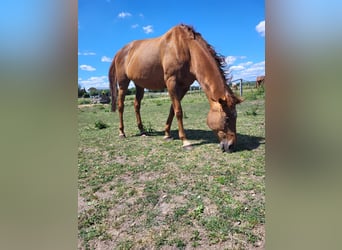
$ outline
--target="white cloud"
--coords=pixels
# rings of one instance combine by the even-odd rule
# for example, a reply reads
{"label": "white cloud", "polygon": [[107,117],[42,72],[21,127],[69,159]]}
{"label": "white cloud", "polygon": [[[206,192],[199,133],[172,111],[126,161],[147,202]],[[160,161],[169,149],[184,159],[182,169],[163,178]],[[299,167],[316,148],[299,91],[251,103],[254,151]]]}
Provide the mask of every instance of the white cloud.
{"label": "white cloud", "polygon": [[112,62],[112,59],[111,58],[106,56],[102,56],[101,61],[102,62]]}
{"label": "white cloud", "polygon": [[[88,89],[91,87],[93,87],[99,89],[109,89],[109,83],[108,76],[93,76],[91,77],[83,80],[82,78],[79,78],[78,83],[79,84],[84,88]],[[131,80],[128,87],[131,88],[135,86],[133,82]]]}
{"label": "white cloud", "polygon": [[153,31],[153,26],[151,25],[147,25],[149,26],[143,26],[143,29],[146,34],[152,33]]}
{"label": "white cloud", "polygon": [[94,76],[84,80],[79,80],[78,83],[83,87],[87,89],[91,87],[97,88],[98,89],[109,88],[109,85],[108,76]]}
{"label": "white cloud", "polygon": [[227,56],[225,59],[225,60],[227,64],[227,65],[231,65],[234,64],[235,60],[236,62],[237,57],[233,56]]}
{"label": "white cloud", "polygon": [[252,65],[254,63],[251,61],[247,61],[249,62],[241,63],[239,65],[244,67]]}
{"label": "white cloud", "polygon": [[246,61],[247,57],[245,56],[227,56],[225,59],[228,66],[228,75],[233,76],[233,80],[238,79],[242,79],[245,81],[255,81],[256,77],[260,75],[265,75],[265,61],[257,62],[259,63],[254,63],[251,61]]}
{"label": "white cloud", "polygon": [[238,71],[243,70],[246,68],[240,65],[237,66],[232,66],[229,68],[231,72],[234,71]]}
{"label": "white cloud", "polygon": [[228,66],[232,65],[234,64],[236,60],[241,60],[246,58],[246,56],[227,56],[225,59],[226,62]]}
{"label": "white cloud", "polygon": [[131,28],[135,29],[135,28],[139,27],[139,24],[133,24],[135,25],[131,25]]}
{"label": "white cloud", "polygon": [[80,65],[80,69],[86,71],[94,71],[97,69],[89,65]]}
{"label": "white cloud", "polygon": [[259,67],[265,67],[265,61],[260,62],[253,65],[255,65]]}
{"label": "white cloud", "polygon": [[118,14],[119,19],[120,18],[124,18],[132,16],[132,14],[128,12],[122,12]]}
{"label": "white cloud", "polygon": [[230,68],[234,77],[234,79],[239,79],[241,78],[246,81],[255,81],[256,77],[260,75],[265,75],[265,61],[260,62],[256,63],[253,63],[249,61],[250,62],[240,63],[239,65],[233,66]]}
{"label": "white cloud", "polygon": [[256,31],[262,36],[265,36],[265,20],[261,21],[256,27]]}
{"label": "white cloud", "polygon": [[94,52],[78,52],[78,55],[87,56],[93,56],[97,54]]}

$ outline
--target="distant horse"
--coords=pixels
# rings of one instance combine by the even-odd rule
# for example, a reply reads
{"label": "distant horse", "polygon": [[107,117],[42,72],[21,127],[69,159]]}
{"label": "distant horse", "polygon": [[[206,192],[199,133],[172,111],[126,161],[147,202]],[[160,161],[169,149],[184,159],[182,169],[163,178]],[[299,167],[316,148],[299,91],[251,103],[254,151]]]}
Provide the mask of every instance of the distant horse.
{"label": "distant horse", "polygon": [[238,84],[236,83],[232,83],[232,89],[234,90],[238,90]]}
{"label": "distant horse", "polygon": [[140,114],[140,106],[144,93],[144,88],[155,90],[167,88],[172,103],[165,127],[165,139],[171,138],[170,132],[172,120],[176,116],[178,124],[178,132],[184,148],[191,148],[191,144],[186,138],[183,123],[183,115],[181,101],[192,83],[197,80],[206,94],[210,105],[210,110],[207,117],[207,125],[217,134],[222,152],[231,152],[237,140],[236,131],[236,124],[237,114],[235,106],[242,101],[239,97],[235,95],[226,83],[226,77],[224,71],[225,63],[224,58],[216,53],[212,46],[207,43],[198,32],[188,25],[181,24],[172,28],[160,37],[150,39],[133,41],[118,51],[113,60],[109,70],[109,79],[112,98],[112,111],[115,112],[117,101],[120,121],[119,129],[121,137],[125,137],[123,118],[125,96],[130,80],[134,82],[136,90],[134,105],[138,127],[142,135],[145,133]]}
{"label": "distant horse", "polygon": [[262,76],[258,76],[256,79],[256,83],[255,87],[258,88],[262,86],[263,84],[264,86],[265,80],[265,76],[264,75]]}

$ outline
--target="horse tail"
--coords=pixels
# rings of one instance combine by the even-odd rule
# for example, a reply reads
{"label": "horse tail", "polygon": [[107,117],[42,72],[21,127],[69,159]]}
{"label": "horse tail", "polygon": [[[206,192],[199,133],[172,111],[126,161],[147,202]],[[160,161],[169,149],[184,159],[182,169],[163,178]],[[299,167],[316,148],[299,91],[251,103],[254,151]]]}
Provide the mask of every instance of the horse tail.
{"label": "horse tail", "polygon": [[112,100],[111,103],[111,111],[114,112],[116,111],[117,95],[117,79],[115,69],[115,58],[114,58],[110,67],[109,72],[108,79],[109,77],[109,82],[111,93]]}

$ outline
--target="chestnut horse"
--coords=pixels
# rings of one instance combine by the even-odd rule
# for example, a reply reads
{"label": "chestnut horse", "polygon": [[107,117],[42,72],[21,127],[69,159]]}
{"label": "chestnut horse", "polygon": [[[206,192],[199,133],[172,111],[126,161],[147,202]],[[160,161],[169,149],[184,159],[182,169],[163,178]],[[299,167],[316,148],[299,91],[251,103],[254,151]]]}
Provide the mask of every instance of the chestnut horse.
{"label": "chestnut horse", "polygon": [[265,80],[265,76],[264,75],[262,76],[258,76],[256,79],[256,88],[261,87],[263,84],[264,86]]}
{"label": "chestnut horse", "polygon": [[134,105],[138,127],[141,133],[145,134],[140,114],[140,106],[144,93],[144,88],[154,90],[167,89],[172,102],[165,127],[165,139],[171,138],[170,132],[172,120],[176,116],[178,124],[178,132],[184,148],[191,148],[191,144],[186,137],[183,125],[183,115],[181,101],[192,83],[197,80],[206,94],[210,105],[210,110],[207,117],[207,125],[217,134],[222,152],[231,152],[237,140],[236,131],[236,124],[237,114],[235,106],[243,100],[235,95],[226,83],[226,77],[224,71],[225,64],[224,58],[216,53],[212,46],[207,43],[198,32],[188,25],[181,24],[172,28],[160,37],[150,39],[133,41],[118,51],[113,60],[109,70],[109,79],[112,98],[112,112],[116,110],[117,101],[120,121],[119,132],[121,137],[125,137],[123,118],[125,94],[128,88],[130,80],[134,82],[136,90]]}

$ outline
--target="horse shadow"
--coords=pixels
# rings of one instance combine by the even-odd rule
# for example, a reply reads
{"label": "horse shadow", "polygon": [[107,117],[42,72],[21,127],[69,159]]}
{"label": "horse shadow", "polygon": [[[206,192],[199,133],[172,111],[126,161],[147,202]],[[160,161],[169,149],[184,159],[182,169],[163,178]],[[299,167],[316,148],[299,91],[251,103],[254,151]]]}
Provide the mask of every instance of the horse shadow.
{"label": "horse shadow", "polygon": [[[198,146],[208,144],[220,144],[216,136],[213,132],[209,130],[193,129],[185,129],[185,134],[186,132],[187,137],[190,141],[195,140],[199,142],[192,143],[192,146]],[[250,151],[258,148],[261,144],[265,144],[265,138],[256,136],[248,135],[237,133],[237,144],[235,148],[235,152],[246,151]],[[152,131],[147,133],[148,136],[163,136],[165,131]],[[175,139],[179,139],[178,130],[171,130],[171,136]]]}

